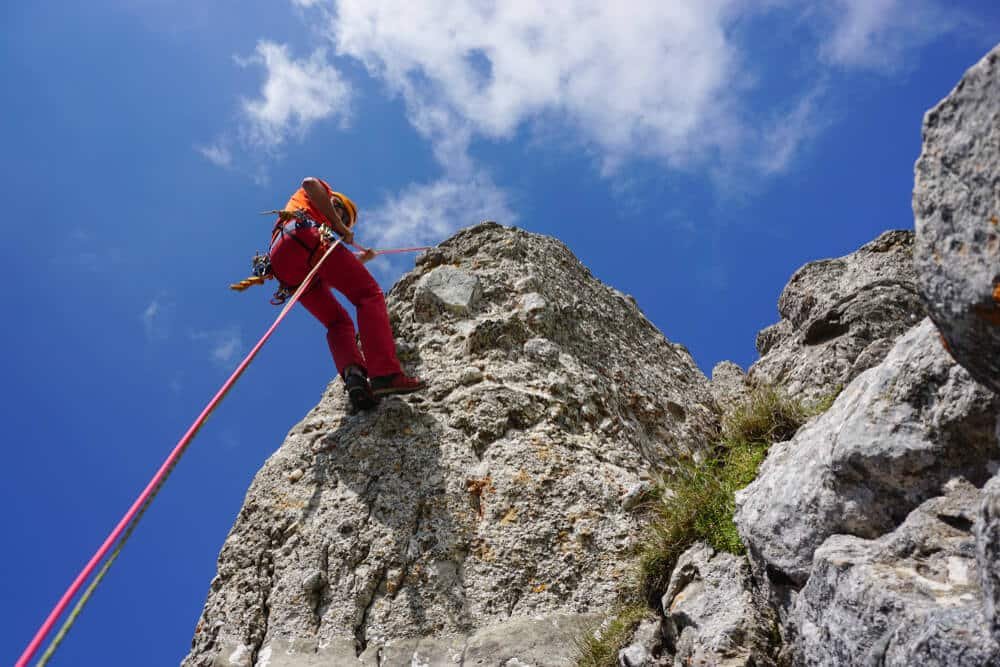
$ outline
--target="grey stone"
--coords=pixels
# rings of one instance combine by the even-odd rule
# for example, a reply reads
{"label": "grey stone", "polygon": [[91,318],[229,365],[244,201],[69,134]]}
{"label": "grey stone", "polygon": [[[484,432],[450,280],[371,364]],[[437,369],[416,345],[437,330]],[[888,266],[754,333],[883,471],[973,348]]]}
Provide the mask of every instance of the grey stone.
{"label": "grey stone", "polygon": [[459,378],[459,382],[463,385],[471,385],[482,381],[484,377],[482,370],[477,367],[468,367],[463,370]]}
{"label": "grey stone", "polygon": [[553,363],[559,361],[560,351],[559,346],[547,339],[543,338],[531,338],[524,343],[523,350],[525,355],[530,359],[544,363]]}
{"label": "grey stone", "polygon": [[746,375],[742,368],[733,362],[729,361],[723,361],[716,364],[712,371],[710,389],[723,415],[730,414],[745,398],[749,390]]}
{"label": "grey stone", "polygon": [[522,296],[519,302],[519,309],[526,314],[531,314],[546,308],[548,304],[544,297],[538,293],[532,292]]}
{"label": "grey stone", "polygon": [[642,644],[632,644],[619,651],[618,662],[621,667],[649,667],[653,661],[652,655]]}
{"label": "grey stone", "polygon": [[[333,380],[316,408],[295,428],[257,474],[223,549],[186,665],[210,664],[236,651],[260,664],[267,651],[269,667],[323,664],[447,664],[457,652],[467,664],[568,665],[585,622],[604,614],[618,601],[644,521],[621,507],[622,494],[676,457],[688,457],[712,445],[719,420],[707,380],[684,349],[671,343],[631,304],[595,279],[561,242],[488,223],[460,232],[397,283],[386,299],[405,369],[429,381],[427,392],[384,399],[374,411],[349,416],[340,379]],[[469,276],[458,282],[480,286],[466,313],[457,317],[432,298],[430,275],[459,274]],[[532,289],[546,302],[545,317],[523,318],[514,284],[528,275],[536,277]],[[327,580],[320,591],[305,591],[302,581],[318,569]],[[469,385],[471,366],[482,370],[482,379]],[[289,483],[289,471],[304,470],[298,484]]]}
{"label": "grey stone", "polygon": [[729,667],[765,667],[774,664],[770,642],[770,630],[774,624],[765,602],[752,590],[751,571],[745,558],[726,553],[718,553],[708,545],[698,544],[684,552],[678,560],[662,602],[666,620],[666,634],[673,639],[674,665],[681,667],[688,665],[725,665]]}
{"label": "grey stone", "polygon": [[919,273],[919,284],[931,314],[956,358],[979,381],[1000,392],[1000,47],[995,48],[967,72],[953,91],[924,116],[922,153],[916,164],[913,203],[917,236],[915,263]]}
{"label": "grey stone", "polygon": [[462,269],[451,266],[439,266],[422,276],[416,287],[413,297],[413,312],[415,317],[423,322],[433,321],[442,313],[447,312],[466,317],[472,311],[481,295],[480,283],[477,276]]}
{"label": "grey stone", "polygon": [[627,511],[634,509],[647,495],[653,488],[651,483],[645,480],[642,480],[630,486],[621,499],[622,508]]}
{"label": "grey stone", "polygon": [[1000,477],[993,477],[983,490],[982,500],[975,529],[976,539],[976,553],[982,591],[984,598],[984,612],[994,639],[1000,643]]}
{"label": "grey stone", "polygon": [[974,381],[940,346],[933,323],[928,319],[901,338],[881,364],[854,379],[826,413],[806,424],[791,441],[773,445],[757,479],[736,496],[736,523],[758,571],[789,578],[795,586],[802,586],[808,577],[815,549],[834,533],[845,533],[872,539],[892,530],[920,503],[940,493],[942,485],[957,474],[982,485],[990,477],[990,461],[999,457],[995,427],[1000,401],[994,394]]}
{"label": "grey stone", "polygon": [[886,232],[848,256],[808,263],[795,272],[779,298],[778,307],[782,320],[758,333],[757,348],[762,357],[749,368],[748,377],[750,384],[782,385],[790,395],[806,399],[817,398],[845,386],[864,370],[878,363],[891,346],[883,342],[873,346],[878,341],[892,341],[925,317],[925,308],[918,294],[912,260],[913,232],[899,230]]}
{"label": "grey stone", "polygon": [[926,501],[892,532],[874,541],[848,535],[833,535],[816,551],[812,573],[795,602],[788,626],[789,650],[795,664],[823,666],[859,665],[969,667],[1000,664],[1000,648],[991,637],[985,620],[975,557],[975,540],[971,531],[980,492],[965,480],[956,480],[945,487],[946,495]]}

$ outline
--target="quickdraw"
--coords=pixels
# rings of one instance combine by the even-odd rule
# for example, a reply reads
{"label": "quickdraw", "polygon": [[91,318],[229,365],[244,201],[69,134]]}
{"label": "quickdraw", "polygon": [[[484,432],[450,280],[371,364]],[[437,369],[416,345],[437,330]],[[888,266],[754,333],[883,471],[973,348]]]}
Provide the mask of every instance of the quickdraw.
{"label": "quickdraw", "polygon": [[[322,255],[336,239],[332,230],[327,226],[311,219],[304,210],[298,209],[293,211],[283,210],[264,211],[261,215],[277,215],[278,219],[273,230],[271,244],[273,244],[278,235],[284,233],[283,227],[289,222],[294,221],[296,230],[304,228],[316,228],[320,233],[320,244],[315,248],[310,249],[311,256]],[[277,279],[273,272],[269,253],[262,253],[258,251],[251,260],[251,276],[236,283],[230,284],[230,289],[237,291],[243,291],[254,285],[264,284],[267,280]],[[284,284],[279,280],[279,286],[270,301],[271,305],[281,305],[285,303],[297,286]]]}

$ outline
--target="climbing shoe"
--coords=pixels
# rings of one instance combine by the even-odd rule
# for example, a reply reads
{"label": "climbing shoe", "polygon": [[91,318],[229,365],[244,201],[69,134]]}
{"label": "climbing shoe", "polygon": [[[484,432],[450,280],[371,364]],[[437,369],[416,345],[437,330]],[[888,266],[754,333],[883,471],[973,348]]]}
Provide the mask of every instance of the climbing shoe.
{"label": "climbing shoe", "polygon": [[423,389],[427,386],[426,383],[418,378],[408,376],[403,373],[396,373],[391,375],[379,376],[372,379],[371,384],[372,393],[377,397],[394,394],[406,394],[418,391]]}
{"label": "climbing shoe", "polygon": [[366,376],[356,373],[348,373],[344,378],[344,383],[347,394],[354,412],[373,409],[377,404],[379,400],[373,393]]}

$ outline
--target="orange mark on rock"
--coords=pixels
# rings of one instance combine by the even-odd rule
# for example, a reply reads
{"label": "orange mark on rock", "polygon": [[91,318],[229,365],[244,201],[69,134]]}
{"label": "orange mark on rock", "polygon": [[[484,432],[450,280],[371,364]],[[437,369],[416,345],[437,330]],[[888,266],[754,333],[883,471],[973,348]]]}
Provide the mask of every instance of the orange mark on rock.
{"label": "orange mark on rock", "polygon": [[501,525],[507,525],[516,521],[518,514],[517,507],[511,507],[505,514],[500,521]]}
{"label": "orange mark on rock", "polygon": [[990,223],[995,226],[996,226],[1000,225],[1000,219],[995,215],[993,215],[990,219]]}
{"label": "orange mark on rock", "polygon": [[545,591],[549,586],[549,585],[545,583],[542,583],[532,586],[532,593],[540,593]]}
{"label": "orange mark on rock", "polygon": [[485,509],[484,506],[485,494],[495,491],[495,487],[493,486],[491,477],[487,476],[482,478],[472,478],[466,479],[466,486],[467,490],[470,494],[470,500],[480,519],[483,517]]}
{"label": "orange mark on rock", "polygon": [[954,356],[948,342],[942,333],[939,330],[939,338],[942,345],[945,350],[949,355]]}
{"label": "orange mark on rock", "polygon": [[992,295],[994,302],[1000,304],[1000,284],[995,285]]}

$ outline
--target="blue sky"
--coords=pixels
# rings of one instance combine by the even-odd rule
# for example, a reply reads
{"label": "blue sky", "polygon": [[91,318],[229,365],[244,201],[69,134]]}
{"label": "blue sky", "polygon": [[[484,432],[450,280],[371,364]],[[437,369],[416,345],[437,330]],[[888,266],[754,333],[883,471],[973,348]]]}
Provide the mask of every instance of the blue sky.
{"label": "blue sky", "polygon": [[[358,241],[379,247],[433,243],[486,217],[558,237],[601,279],[631,295],[671,340],[686,344],[706,374],[720,359],[752,364],[755,332],[776,320],[776,299],[792,272],[806,261],[850,252],[885,229],[911,227],[912,165],[920,150],[920,119],[990,47],[998,34],[1000,7],[991,2],[861,0],[740,2],[736,0],[610,3],[570,1],[543,12],[530,2],[402,2],[96,0],[86,3],[8,3],[3,6],[0,69],[5,83],[0,186],[9,223],[3,241],[8,263],[5,325],[0,332],[6,455],[0,494],[5,549],[0,557],[0,663],[12,663],[69,582],[122,514],[187,426],[276,314],[262,288],[238,296],[225,286],[247,274],[249,256],[265,244],[270,221],[256,213],[280,206],[305,175],[322,176],[361,205]],[[215,568],[215,559],[255,471],[317,400],[334,373],[319,326],[304,312],[294,312],[198,437],[53,664],[173,665],[185,654]],[[371,264],[387,289],[412,259]]]}

